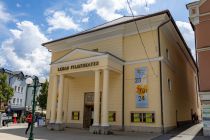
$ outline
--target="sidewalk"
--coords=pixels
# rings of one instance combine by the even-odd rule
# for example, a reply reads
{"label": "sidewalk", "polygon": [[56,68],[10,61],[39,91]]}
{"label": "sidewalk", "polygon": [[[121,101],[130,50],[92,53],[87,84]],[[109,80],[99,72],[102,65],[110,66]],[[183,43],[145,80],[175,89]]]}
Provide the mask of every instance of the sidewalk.
{"label": "sidewalk", "polygon": [[[131,132],[124,132],[118,131],[114,132],[114,135],[96,135],[89,133],[89,131],[85,129],[65,129],[65,131],[51,131],[44,127],[36,127],[34,130],[34,136],[36,140],[108,140],[152,140],[203,140],[210,140],[210,137],[204,137],[202,134],[202,124],[196,124],[198,125],[191,126],[187,126],[178,128],[164,135],[162,135],[155,133],[151,133]],[[27,140],[30,134],[26,135],[24,134],[27,124],[22,124],[14,125],[16,124],[11,124],[7,127],[0,128],[0,140]]]}
{"label": "sidewalk", "polygon": [[[106,139],[113,140],[149,140],[159,136],[161,134],[151,133],[139,133],[129,132],[122,132],[118,131],[113,134],[115,135],[96,135],[89,133],[89,131],[85,129],[65,129],[65,131],[51,131],[44,127],[41,127],[37,128],[37,126],[34,130],[34,136],[36,140],[108,140]],[[0,140],[27,140],[29,136],[29,132],[28,135],[25,135],[24,132],[27,126],[27,124],[13,125],[14,124],[10,125],[9,126],[9,127],[0,128]]]}
{"label": "sidewalk", "polygon": [[154,139],[155,140],[170,140],[168,139],[173,140],[210,140],[210,137],[207,137],[203,136],[203,134],[202,129],[203,125],[201,122],[200,124],[198,124],[191,126],[190,125],[178,128],[164,135],[162,135]]}

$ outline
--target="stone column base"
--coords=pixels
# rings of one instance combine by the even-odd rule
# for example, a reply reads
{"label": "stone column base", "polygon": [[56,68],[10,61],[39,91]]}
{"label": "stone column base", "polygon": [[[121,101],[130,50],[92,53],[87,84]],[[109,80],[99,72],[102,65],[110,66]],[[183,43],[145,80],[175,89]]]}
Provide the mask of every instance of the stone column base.
{"label": "stone column base", "polygon": [[65,124],[61,123],[49,123],[47,126],[48,129],[53,130],[59,131],[63,131],[65,127]]}
{"label": "stone column base", "polygon": [[109,126],[102,126],[100,127],[101,131],[101,134],[108,135],[113,134],[112,130],[111,132],[111,127]]}
{"label": "stone column base", "polygon": [[96,134],[109,135],[114,133],[111,131],[111,127],[109,126],[90,126],[89,132],[94,133],[92,134]]}
{"label": "stone column base", "polygon": [[100,134],[101,132],[100,126],[90,126],[89,131],[90,132],[94,134]]}
{"label": "stone column base", "polygon": [[65,125],[66,124],[60,123],[56,123],[54,129],[55,130],[60,131],[64,131]]}
{"label": "stone column base", "polygon": [[48,123],[47,125],[47,129],[52,130],[54,130],[54,127],[55,123]]}

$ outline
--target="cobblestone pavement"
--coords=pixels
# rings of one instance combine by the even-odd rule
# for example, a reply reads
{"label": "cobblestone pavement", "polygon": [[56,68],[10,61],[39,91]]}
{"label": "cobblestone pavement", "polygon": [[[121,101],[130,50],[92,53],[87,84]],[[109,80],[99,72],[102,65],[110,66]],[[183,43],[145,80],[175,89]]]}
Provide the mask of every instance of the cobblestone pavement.
{"label": "cobblestone pavement", "polygon": [[[210,137],[203,137],[202,134],[201,129],[202,131],[202,126],[203,125],[199,124],[198,125],[190,126],[183,127],[170,132],[164,135],[162,135],[155,133],[144,133],[124,132],[115,132],[114,135],[94,135],[89,133],[88,130],[80,129],[65,129],[65,131],[51,131],[47,129],[44,127],[35,128],[34,133],[35,139],[38,140],[152,140],[183,140],[210,140]],[[26,126],[26,124],[20,124],[16,125],[9,125],[9,127],[4,127],[0,128],[0,140],[27,140],[29,135],[25,135],[24,133]]]}

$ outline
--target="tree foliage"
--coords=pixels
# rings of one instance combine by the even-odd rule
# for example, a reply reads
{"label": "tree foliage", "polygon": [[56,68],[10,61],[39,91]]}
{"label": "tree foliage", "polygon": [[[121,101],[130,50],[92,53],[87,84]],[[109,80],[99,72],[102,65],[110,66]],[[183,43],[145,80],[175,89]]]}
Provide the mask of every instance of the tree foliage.
{"label": "tree foliage", "polygon": [[41,88],[40,93],[37,98],[37,101],[39,105],[42,110],[45,109],[46,109],[47,103],[48,89],[49,83],[46,79],[46,82],[43,84],[42,84]]}
{"label": "tree foliage", "polygon": [[7,82],[7,75],[3,73],[0,73],[0,99],[1,103],[2,101],[7,103],[14,94],[13,88],[11,87],[10,86]]}

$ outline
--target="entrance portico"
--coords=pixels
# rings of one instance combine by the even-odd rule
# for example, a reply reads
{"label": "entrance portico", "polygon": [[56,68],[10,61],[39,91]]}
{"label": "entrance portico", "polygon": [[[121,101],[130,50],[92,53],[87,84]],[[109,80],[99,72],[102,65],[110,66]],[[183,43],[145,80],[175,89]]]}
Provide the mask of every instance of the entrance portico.
{"label": "entrance portico", "polygon": [[[64,129],[66,123],[64,117],[64,113],[63,109],[65,108],[63,103],[64,99],[64,90],[66,87],[64,87],[65,81],[66,79],[71,81],[67,87],[69,88],[68,94],[71,99],[71,92],[75,91],[70,88],[72,83],[76,79],[79,74],[80,78],[83,75],[89,76],[94,78],[89,81],[84,81],[88,83],[94,82],[93,91],[88,91],[88,88],[86,92],[94,92],[94,105],[93,120],[93,124],[91,130],[95,131],[99,131],[99,129],[103,128],[103,130],[107,130],[109,128],[108,113],[108,104],[109,104],[108,100],[110,92],[109,93],[110,81],[110,73],[121,76],[123,62],[119,59],[107,53],[101,53],[90,51],[80,49],[76,49],[71,52],[63,57],[56,61],[51,64],[51,77],[53,77],[53,87],[51,95],[50,119],[49,124],[50,129],[60,130]],[[101,102],[100,100],[101,91],[102,93]],[[66,115],[68,116],[71,114],[69,113]],[[67,101],[70,102],[69,98]],[[71,115],[73,116],[73,112]],[[85,117],[85,113],[83,116]],[[71,120],[70,123],[71,126]]]}

